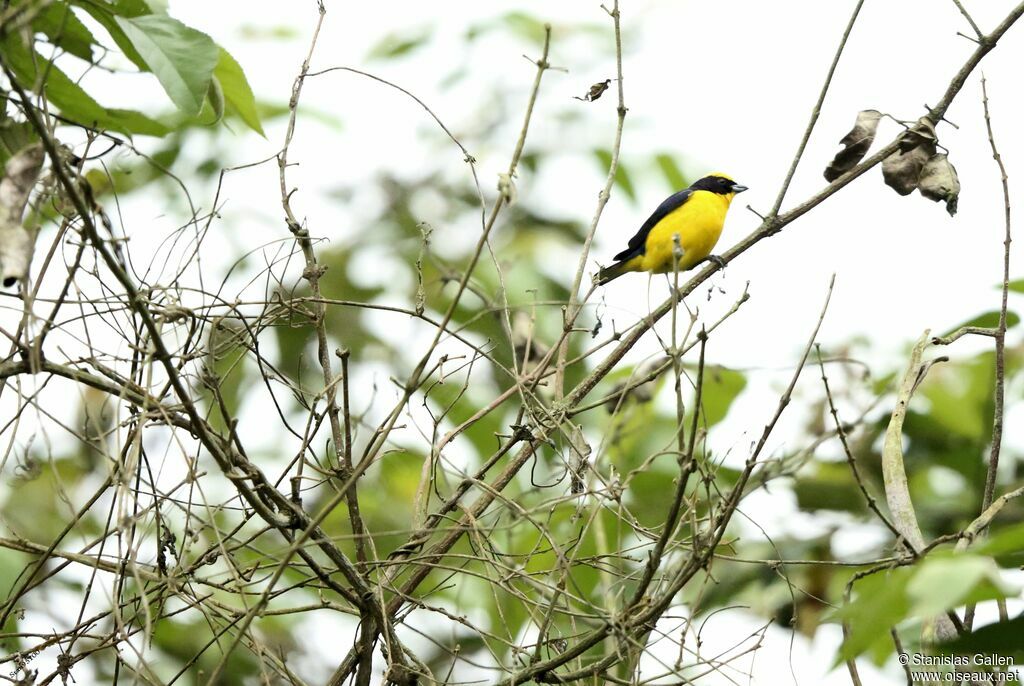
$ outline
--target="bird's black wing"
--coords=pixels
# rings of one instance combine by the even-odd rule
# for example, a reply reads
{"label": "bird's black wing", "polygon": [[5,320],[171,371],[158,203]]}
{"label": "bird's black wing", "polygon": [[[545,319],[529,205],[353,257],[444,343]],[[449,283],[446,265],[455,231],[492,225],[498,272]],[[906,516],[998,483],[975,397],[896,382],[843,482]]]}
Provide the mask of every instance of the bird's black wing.
{"label": "bird's black wing", "polygon": [[625,260],[634,256],[644,254],[646,240],[649,233],[654,226],[670,213],[684,204],[692,195],[694,191],[688,187],[672,195],[662,202],[644,223],[638,231],[630,240],[626,249],[613,257],[617,261]]}

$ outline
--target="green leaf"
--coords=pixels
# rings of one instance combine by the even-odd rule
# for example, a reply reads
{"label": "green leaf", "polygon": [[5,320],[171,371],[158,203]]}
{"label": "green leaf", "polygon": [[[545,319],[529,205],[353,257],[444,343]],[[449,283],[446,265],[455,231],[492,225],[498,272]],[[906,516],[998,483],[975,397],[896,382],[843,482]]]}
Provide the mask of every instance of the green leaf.
{"label": "green leaf", "polygon": [[38,139],[31,124],[27,122],[15,122],[0,113],[0,169],[2,169],[11,156],[33,143]]}
{"label": "green leaf", "polygon": [[687,187],[689,185],[685,176],[673,157],[667,153],[661,153],[656,156],[655,160],[665,179],[672,191],[677,191]]}
{"label": "green leaf", "polygon": [[[40,55],[34,53],[15,36],[7,35],[0,42],[0,51],[23,88],[30,91],[38,91],[40,85],[48,101],[56,106],[64,114],[87,126],[98,123],[106,116],[102,107],[58,68]],[[45,82],[41,84],[37,82],[45,75]]]}
{"label": "green leaf", "polygon": [[106,123],[109,127],[125,133],[161,137],[167,135],[172,129],[166,125],[147,116],[137,111],[124,109],[110,108],[106,109],[107,116]]}
{"label": "green leaf", "polygon": [[1020,557],[1024,552],[1024,523],[1018,523],[990,532],[989,538],[973,546],[972,550],[979,554],[991,555],[996,557],[1011,555],[1013,560],[1012,566],[1020,566]]}
{"label": "green leaf", "polygon": [[[519,37],[534,45],[538,45],[543,42],[546,30],[544,22],[523,11],[512,11],[488,21],[472,25],[468,29],[465,34],[465,38],[469,41],[473,41],[493,31],[498,31],[510,33]],[[595,25],[591,24],[573,26],[575,31],[593,32]],[[597,30],[603,40],[606,36],[603,26]]]}
{"label": "green leaf", "polygon": [[544,23],[535,17],[523,11],[512,11],[507,13],[499,19],[500,25],[509,29],[516,34],[532,43],[542,43],[545,35],[545,27]]}
{"label": "green leaf", "polygon": [[209,336],[209,344],[210,354],[207,358],[209,376],[216,380],[216,388],[225,409],[229,416],[224,416],[220,403],[212,390],[208,390],[204,394],[210,407],[209,420],[216,430],[225,431],[230,425],[230,421],[238,416],[238,410],[246,398],[245,390],[248,376],[247,349],[242,342],[245,338],[245,329],[222,324],[212,329]]}
{"label": "green leaf", "polygon": [[431,32],[426,29],[422,29],[412,35],[392,34],[387,35],[373,46],[368,54],[368,59],[375,60],[396,58],[409,53],[420,47],[430,38]]}
{"label": "green leaf", "polygon": [[59,109],[63,116],[85,126],[111,129],[125,134],[166,135],[168,128],[138,112],[114,109],[108,110],[103,107],[53,63],[38,54],[31,54],[16,36],[7,35],[0,42],[0,51],[23,87],[27,89],[36,90],[40,76],[45,76],[45,82],[41,85],[48,101]]}
{"label": "green leaf", "polygon": [[209,36],[165,15],[152,14],[129,19],[119,16],[115,20],[163,87],[172,101],[183,113],[193,116],[200,112],[207,94],[212,76],[220,56],[218,47]]}
{"label": "green leaf", "polygon": [[[741,372],[718,366],[707,366],[704,371],[701,402],[703,426],[711,427],[723,420],[732,404],[748,384],[745,377]],[[692,373],[695,379],[696,369]]]}
{"label": "green leaf", "polygon": [[1000,596],[1003,590],[998,568],[991,558],[973,555],[931,555],[919,564],[907,586],[908,597],[912,602],[911,614],[922,617],[934,616],[971,600],[976,601]]}
{"label": "green leaf", "polygon": [[74,13],[69,5],[64,3],[54,3],[42,10],[33,23],[33,28],[46,35],[50,42],[73,55],[89,62],[93,61],[92,47],[96,42],[91,32]]}
{"label": "green leaf", "polygon": [[[937,372],[927,380],[921,392],[929,402],[928,413],[918,421],[916,413],[907,422],[912,425],[908,430],[912,440],[927,441],[933,450],[940,445],[949,446],[954,437],[961,436],[979,443],[986,442],[992,423],[991,397],[994,374],[994,356],[990,353],[984,353],[974,359],[962,362],[955,367],[938,368]],[[965,477],[970,477],[973,466],[961,465]]]}
{"label": "green leaf", "polygon": [[855,599],[838,610],[834,615],[838,618],[848,620],[849,632],[842,645],[836,663],[854,658],[869,649],[880,635],[888,637],[888,629],[896,625],[906,617],[910,608],[910,602],[907,596],[906,589],[909,578],[909,569],[898,569],[887,573],[883,572],[858,581],[855,587],[857,594]]}
{"label": "green leaf", "polygon": [[866,502],[863,495],[855,483],[848,464],[844,462],[821,462],[814,464],[807,476],[802,473],[797,478],[794,489],[799,508],[806,511],[827,510],[860,513],[866,511]]}
{"label": "green leaf", "polygon": [[223,119],[225,110],[225,96],[221,84],[215,76],[210,82],[207,95],[210,106],[214,114],[214,125]]}
{"label": "green leaf", "polygon": [[120,17],[131,18],[150,14],[150,9],[143,0],[118,0],[114,3],[110,3],[103,0],[72,0],[73,4],[80,7],[107,31],[111,38],[128,59],[143,71],[149,71],[148,66],[118,24],[115,18]]}
{"label": "green leaf", "polygon": [[[287,103],[281,103],[265,101],[257,101],[256,108],[260,121],[267,121],[286,117],[291,113]],[[304,118],[316,120],[325,126],[338,131],[343,129],[343,121],[333,113],[322,109],[318,109],[311,107],[303,107],[302,114]]]}
{"label": "green leaf", "polygon": [[966,634],[961,635],[952,641],[938,646],[938,651],[944,654],[980,655],[996,655],[1010,658],[1019,664],[1024,658],[1024,643],[1020,640],[1024,630],[1024,614],[1010,620],[986,625]]}
{"label": "green leaf", "polygon": [[247,126],[261,135],[264,135],[254,96],[243,70],[236,61],[225,49],[220,48],[218,62],[214,71],[214,76],[220,85],[227,109],[230,113],[237,115]]}
{"label": "green leaf", "polygon": [[[614,179],[615,185],[619,187],[631,201],[635,203],[637,199],[636,191],[630,174],[620,158]],[[593,151],[595,157],[606,172],[610,167],[612,158],[611,151],[604,149],[598,149]]]}
{"label": "green leaf", "polygon": [[835,618],[848,620],[849,633],[840,650],[836,663],[853,658],[869,649],[879,635],[886,636],[889,629],[911,616],[923,618],[935,617],[957,606],[1006,596],[1011,591],[1001,579],[998,568],[991,558],[974,555],[933,553],[917,565],[874,575],[857,582],[855,599],[834,613]]}
{"label": "green leaf", "polygon": [[113,0],[107,4],[112,5],[113,12],[117,15],[128,18],[133,18],[151,14],[154,10],[151,3],[144,0]]}
{"label": "green leaf", "polygon": [[155,180],[164,176],[163,170],[173,167],[181,152],[180,136],[171,136],[167,142],[166,146],[152,153],[149,160],[134,162],[130,164],[111,166],[102,169],[94,167],[86,170],[85,177],[91,188],[95,197],[100,197],[114,192],[124,194],[145,186]]}
{"label": "green leaf", "polygon": [[1008,283],[1008,289],[1013,292],[1020,293],[1024,293],[1024,279],[1018,279]]}
{"label": "green leaf", "polygon": [[[32,556],[6,548],[0,548],[0,587],[4,590],[5,594],[10,592],[15,586],[24,573],[28,565],[33,561]],[[5,632],[17,633],[19,612],[12,612],[3,628]],[[19,638],[15,636],[12,641],[9,637],[5,642],[5,649],[10,651],[21,645]]]}
{"label": "green leaf", "polygon": [[284,41],[293,40],[299,37],[300,33],[294,28],[289,26],[264,26],[246,23],[241,25],[238,30],[242,38],[249,40],[275,40]]}
{"label": "green leaf", "polygon": [[[994,328],[998,327],[1000,315],[1000,311],[989,311],[975,317],[952,328],[942,336],[947,336],[962,328],[967,327]],[[1014,312],[1007,312],[1007,329],[1011,328],[1020,323],[1020,317]]]}

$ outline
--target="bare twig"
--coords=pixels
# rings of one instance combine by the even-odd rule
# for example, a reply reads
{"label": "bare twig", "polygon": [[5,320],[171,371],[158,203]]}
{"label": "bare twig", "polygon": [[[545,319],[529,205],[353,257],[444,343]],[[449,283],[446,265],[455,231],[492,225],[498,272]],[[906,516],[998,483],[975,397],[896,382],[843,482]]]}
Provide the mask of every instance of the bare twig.
{"label": "bare twig", "polygon": [[[1005,342],[1007,327],[1007,313],[1010,276],[1010,253],[1012,237],[1011,226],[1011,206],[1007,173],[997,146],[991,123],[988,95],[985,78],[983,74],[981,80],[983,110],[986,130],[993,157],[999,170],[1003,197],[1004,225],[1003,276],[1001,286],[1001,299],[998,324],[993,333],[995,341],[995,385],[993,407],[993,422],[990,451],[981,508],[984,515],[993,503],[1003,435],[1005,388]],[[972,628],[976,607],[972,605],[966,609],[964,624],[968,629]],[[1007,614],[1005,602],[999,602],[1000,618],[1005,621]]]}
{"label": "bare twig", "polygon": [[975,34],[977,41],[980,41],[984,39],[984,34],[972,17],[967,11],[960,0],[953,0],[953,2],[970,25]]}
{"label": "bare twig", "polygon": [[1007,326],[1007,314],[1010,273],[1011,221],[1011,207],[1007,173],[996,144],[991,124],[985,78],[981,78],[985,124],[993,156],[999,170],[1004,202],[1004,218],[1005,230],[1003,258],[1003,275],[1001,287],[1001,299],[998,323],[995,334],[995,383],[993,427],[988,468],[982,505],[982,510],[987,509],[992,502],[994,493],[1002,440],[1005,387],[1005,341]]}
{"label": "bare twig", "polygon": [[818,98],[814,106],[807,126],[788,171],[767,219],[762,219],[763,222],[771,222],[778,214],[797,168],[812,134],[836,69],[849,37],[852,31],[863,5],[863,0],[857,0],[856,4],[838,45]]}
{"label": "bare twig", "polygon": [[830,412],[838,435],[853,476],[870,509],[879,519],[897,538],[902,537],[901,533],[879,509],[874,498],[867,489],[849,445],[843,424],[840,420],[831,392],[821,355],[819,346],[816,350],[823,383]]}
{"label": "bare twig", "polygon": [[[615,132],[610,154],[609,168],[604,185],[598,195],[598,202],[582,247],[576,271],[570,291],[570,296],[566,311],[564,326],[565,331],[571,330],[582,309],[578,298],[592,243],[605,207],[610,197],[617,173],[625,119],[628,110],[625,105],[622,57],[621,16],[618,0],[614,0],[612,7],[608,12],[613,22],[615,45],[617,99],[617,119]],[[564,377],[570,339],[565,335],[559,347],[554,384],[554,398],[559,399],[563,396]]]}

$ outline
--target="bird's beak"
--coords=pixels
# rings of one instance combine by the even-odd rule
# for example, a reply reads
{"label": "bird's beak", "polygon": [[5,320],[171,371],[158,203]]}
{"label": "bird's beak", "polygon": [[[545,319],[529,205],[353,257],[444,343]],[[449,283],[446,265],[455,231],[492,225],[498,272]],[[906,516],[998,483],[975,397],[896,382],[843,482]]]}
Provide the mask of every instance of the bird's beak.
{"label": "bird's beak", "polygon": [[732,190],[733,193],[740,193],[745,191],[749,189],[748,188],[747,186],[740,185],[736,184],[738,185],[733,185]]}

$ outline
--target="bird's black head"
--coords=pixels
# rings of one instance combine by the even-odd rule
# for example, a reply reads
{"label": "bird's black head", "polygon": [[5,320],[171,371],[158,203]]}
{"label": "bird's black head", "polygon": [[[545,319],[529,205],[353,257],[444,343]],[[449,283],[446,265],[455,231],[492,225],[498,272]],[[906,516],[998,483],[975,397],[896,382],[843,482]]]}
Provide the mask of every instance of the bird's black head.
{"label": "bird's black head", "polygon": [[724,195],[729,195],[739,193],[749,189],[745,186],[738,184],[728,176],[719,173],[715,173],[704,177],[691,184],[690,188],[694,190],[702,190]]}

